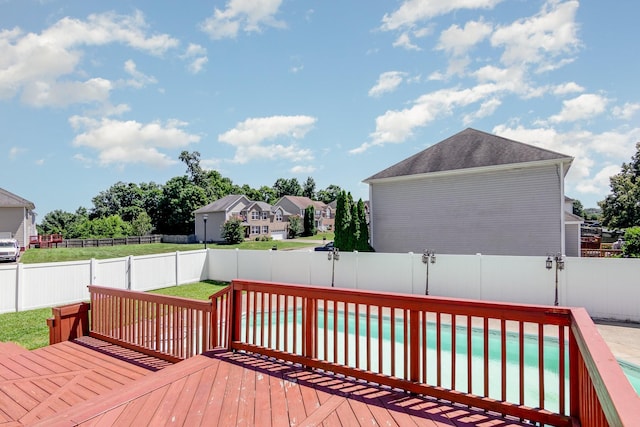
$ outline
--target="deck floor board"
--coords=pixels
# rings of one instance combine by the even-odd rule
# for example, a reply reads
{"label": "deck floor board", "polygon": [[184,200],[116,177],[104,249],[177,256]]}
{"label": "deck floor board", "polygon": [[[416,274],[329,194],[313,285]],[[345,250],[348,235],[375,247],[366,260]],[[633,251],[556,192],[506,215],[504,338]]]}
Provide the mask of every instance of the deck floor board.
{"label": "deck floor board", "polygon": [[316,426],[333,427],[373,425],[423,427],[469,426],[523,426],[528,424],[422,396],[410,395],[402,391],[320,371],[309,371],[300,366],[257,355],[219,351],[209,352],[176,364],[169,364],[88,338],[84,341],[62,343],[29,353],[19,352],[0,355],[0,424],[0,426],[42,425],[53,426],[165,425],[170,424],[197,426],[209,425],[274,427],[295,425],[307,427]]}

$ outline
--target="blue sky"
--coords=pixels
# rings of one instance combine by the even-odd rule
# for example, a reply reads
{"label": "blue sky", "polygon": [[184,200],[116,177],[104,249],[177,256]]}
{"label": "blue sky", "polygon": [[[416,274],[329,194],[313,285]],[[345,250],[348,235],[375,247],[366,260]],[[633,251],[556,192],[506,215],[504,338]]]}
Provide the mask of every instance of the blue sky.
{"label": "blue sky", "polygon": [[609,193],[609,176],[619,172],[622,162],[629,162],[640,139],[640,90],[637,82],[640,3],[632,1],[440,0],[413,1],[249,0],[178,2],[135,0],[104,1],[0,0],[0,186],[35,203],[40,219],[55,208],[74,212],[79,206],[92,207],[91,198],[118,181],[161,183],[186,172],[178,157],[181,150],[200,151],[203,167],[216,169],[239,185],[270,186],[279,178],[314,179],[319,190],[335,183],[359,198],[368,199],[368,188],[361,180],[468,127],[472,127],[576,157],[566,180],[566,194],[592,208]]}

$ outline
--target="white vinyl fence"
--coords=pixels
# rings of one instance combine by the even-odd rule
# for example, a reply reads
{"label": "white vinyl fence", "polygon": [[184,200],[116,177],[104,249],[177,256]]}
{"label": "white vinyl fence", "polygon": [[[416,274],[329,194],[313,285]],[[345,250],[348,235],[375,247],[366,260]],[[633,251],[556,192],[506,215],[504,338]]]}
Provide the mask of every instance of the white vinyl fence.
{"label": "white vinyl fence", "polygon": [[23,264],[0,266],[0,313],[56,306],[90,299],[87,285],[92,284],[121,289],[144,291],[196,282],[208,279],[206,256],[207,250],[162,254],[99,260],[34,264]]}
{"label": "white vinyl fence", "polygon": [[[553,305],[555,297],[555,263],[551,271],[545,268],[545,257],[465,255],[437,255],[435,264],[426,265],[422,261],[422,254],[356,253],[340,253],[339,260],[329,260],[326,252],[302,251],[265,251],[209,249],[203,250],[102,260],[56,263],[0,266],[0,313],[60,305],[89,299],[86,286],[92,284],[116,288],[144,291],[206,280],[230,281],[236,278],[325,286],[331,286],[332,278],[336,287],[419,294],[424,294],[428,282],[430,295],[448,297],[549,305]],[[640,259],[598,258],[567,258],[565,270],[558,271],[559,305],[585,307],[593,317],[640,322]]]}

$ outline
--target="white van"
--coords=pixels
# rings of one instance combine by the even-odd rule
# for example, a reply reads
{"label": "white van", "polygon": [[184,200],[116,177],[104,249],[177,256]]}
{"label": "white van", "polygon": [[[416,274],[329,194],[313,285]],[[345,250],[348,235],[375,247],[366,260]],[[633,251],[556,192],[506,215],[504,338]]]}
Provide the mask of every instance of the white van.
{"label": "white van", "polygon": [[16,239],[0,239],[0,260],[16,261],[20,255],[20,248],[18,243]]}

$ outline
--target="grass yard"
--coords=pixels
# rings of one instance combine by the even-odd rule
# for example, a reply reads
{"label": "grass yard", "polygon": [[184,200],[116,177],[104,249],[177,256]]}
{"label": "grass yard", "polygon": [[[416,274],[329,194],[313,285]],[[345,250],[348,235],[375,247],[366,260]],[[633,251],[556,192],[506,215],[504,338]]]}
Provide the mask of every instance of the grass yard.
{"label": "grass yard", "polygon": [[[6,342],[7,341],[14,342],[29,350],[47,346],[49,343],[49,333],[46,321],[47,318],[51,317],[51,308],[43,308],[41,309],[32,310],[15,313],[8,313],[0,314],[0,341]],[[201,300],[208,300],[209,296],[228,285],[227,282],[207,281],[184,285],[171,287],[152,291],[152,293],[168,295]]]}
{"label": "grass yard", "polygon": [[151,291],[149,293],[159,294],[201,300],[208,300],[209,296],[224,288],[229,285],[227,282],[222,282],[210,280],[186,285],[169,287]]}
{"label": "grass yard", "polygon": [[[44,249],[32,248],[25,251],[20,258],[20,262],[26,264],[84,260],[117,258],[129,256],[149,255],[153,254],[199,250],[204,248],[203,244],[175,244],[153,243],[150,244],[106,246],[78,248],[58,248]],[[280,250],[293,249],[308,247],[312,247],[314,243],[292,240],[282,241],[248,241],[235,245],[228,245],[208,244],[207,247],[213,249],[228,249],[267,250],[275,247]]]}
{"label": "grass yard", "polygon": [[43,308],[39,309],[26,311],[15,313],[8,313],[0,314],[0,341],[17,343],[23,347],[30,350],[46,346],[49,344],[49,333],[46,319],[51,317],[51,308]]}

